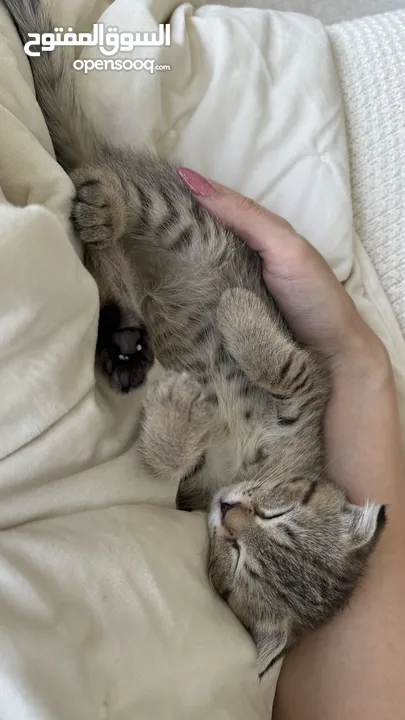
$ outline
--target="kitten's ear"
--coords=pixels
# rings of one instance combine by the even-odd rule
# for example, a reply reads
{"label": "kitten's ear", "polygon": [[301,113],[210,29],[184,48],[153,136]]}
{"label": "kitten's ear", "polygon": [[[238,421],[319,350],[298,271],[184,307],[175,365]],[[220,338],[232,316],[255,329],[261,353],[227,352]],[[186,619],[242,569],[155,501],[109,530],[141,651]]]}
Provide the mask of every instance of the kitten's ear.
{"label": "kitten's ear", "polygon": [[386,524],[386,506],[373,503],[367,502],[365,506],[357,506],[346,503],[345,521],[346,529],[350,543],[351,550],[361,549],[371,543],[375,544]]}
{"label": "kitten's ear", "polygon": [[287,628],[280,628],[273,629],[262,628],[252,634],[257,648],[257,664],[259,679],[262,679],[267,672],[283,657],[287,650],[288,635]]}

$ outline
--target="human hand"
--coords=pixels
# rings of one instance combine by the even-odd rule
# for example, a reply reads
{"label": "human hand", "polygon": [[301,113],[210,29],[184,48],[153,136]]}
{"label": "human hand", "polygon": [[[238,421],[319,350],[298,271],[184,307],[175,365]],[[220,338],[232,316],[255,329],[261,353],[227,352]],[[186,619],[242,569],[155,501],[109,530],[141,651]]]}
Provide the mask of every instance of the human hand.
{"label": "human hand", "polygon": [[180,168],[179,173],[183,180],[195,194],[198,201],[225,223],[231,227],[255,250],[261,254],[264,280],[297,338],[306,344],[318,350],[335,364],[349,353],[364,351],[365,359],[373,352],[376,362],[383,362],[385,353],[383,346],[357,313],[354,303],[345,291],[323,258],[308,241],[295,232],[287,221],[250,200],[220,185],[210,183],[188,169]]}

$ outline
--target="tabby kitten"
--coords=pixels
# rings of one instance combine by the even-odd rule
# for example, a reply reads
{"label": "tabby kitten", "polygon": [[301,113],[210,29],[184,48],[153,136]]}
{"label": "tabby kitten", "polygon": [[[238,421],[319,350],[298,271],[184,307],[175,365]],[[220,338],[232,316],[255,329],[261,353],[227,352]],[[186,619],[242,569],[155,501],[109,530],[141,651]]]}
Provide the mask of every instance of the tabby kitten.
{"label": "tabby kitten", "polygon": [[[249,631],[257,644],[260,676],[264,674],[303,634],[327,620],[343,606],[364,570],[385,523],[385,509],[370,503],[363,507],[352,506],[326,475],[321,426],[329,389],[328,375],[318,357],[295,341],[263,283],[259,258],[232,232],[200,207],[169,164],[145,150],[111,148],[99,139],[83,113],[76,96],[69,49],[59,48],[31,60],[38,100],[46,118],[58,161],[71,175],[76,188],[71,219],[84,248],[86,265],[97,281],[102,303],[97,353],[114,389],[125,393],[143,382],[153,361],[153,352],[167,371],[162,380],[150,386],[145,403],[139,445],[144,462],[155,475],[168,478],[178,485],[177,506],[184,510],[209,509],[209,572],[214,586]],[[50,32],[58,23],[43,0],[5,0],[24,42],[28,32]]]}

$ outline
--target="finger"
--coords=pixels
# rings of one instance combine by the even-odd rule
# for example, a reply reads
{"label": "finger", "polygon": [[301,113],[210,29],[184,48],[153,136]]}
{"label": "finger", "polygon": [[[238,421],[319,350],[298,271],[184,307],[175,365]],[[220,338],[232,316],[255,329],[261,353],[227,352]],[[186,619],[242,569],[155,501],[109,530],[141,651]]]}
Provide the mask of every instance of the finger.
{"label": "finger", "polygon": [[306,241],[293,231],[292,227],[286,220],[262,207],[252,200],[221,185],[207,180],[197,173],[187,168],[178,168],[178,174],[195,195],[200,203],[206,207],[224,223],[235,229],[252,248],[260,253],[265,263],[271,265],[273,261],[280,265],[280,261],[284,256],[287,261],[290,255],[294,256],[297,251],[302,251],[303,246],[307,245]]}
{"label": "finger", "polygon": [[266,282],[271,282],[274,291],[274,280],[301,281],[305,278],[308,282],[333,284],[337,292],[343,292],[340,285],[322,256],[308,241],[298,234],[286,220],[262,207],[250,199],[220,184],[207,180],[197,173],[186,168],[178,168],[178,174],[196,196],[199,202],[212,212],[224,223],[231,227],[246,241],[249,246],[260,254],[263,262],[263,272]]}

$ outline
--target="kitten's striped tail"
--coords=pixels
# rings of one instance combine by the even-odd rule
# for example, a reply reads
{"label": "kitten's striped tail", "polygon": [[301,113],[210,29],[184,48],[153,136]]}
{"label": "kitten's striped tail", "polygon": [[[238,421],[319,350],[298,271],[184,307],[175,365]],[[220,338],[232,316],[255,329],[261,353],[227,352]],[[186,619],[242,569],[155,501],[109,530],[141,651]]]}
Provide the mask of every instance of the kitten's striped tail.
{"label": "kitten's striped tail", "polygon": [[[73,68],[74,55],[69,47],[56,47],[52,52],[41,52],[40,57],[29,57],[38,102],[44,115],[53,144],[57,160],[66,171],[71,171],[80,165],[94,161],[101,146],[90,123],[86,118],[79,103],[75,87],[75,72]],[[52,0],[2,0],[10,13],[24,44],[29,40],[28,33],[53,33],[60,24],[51,9]],[[37,51],[41,48],[32,46],[32,51]]]}

